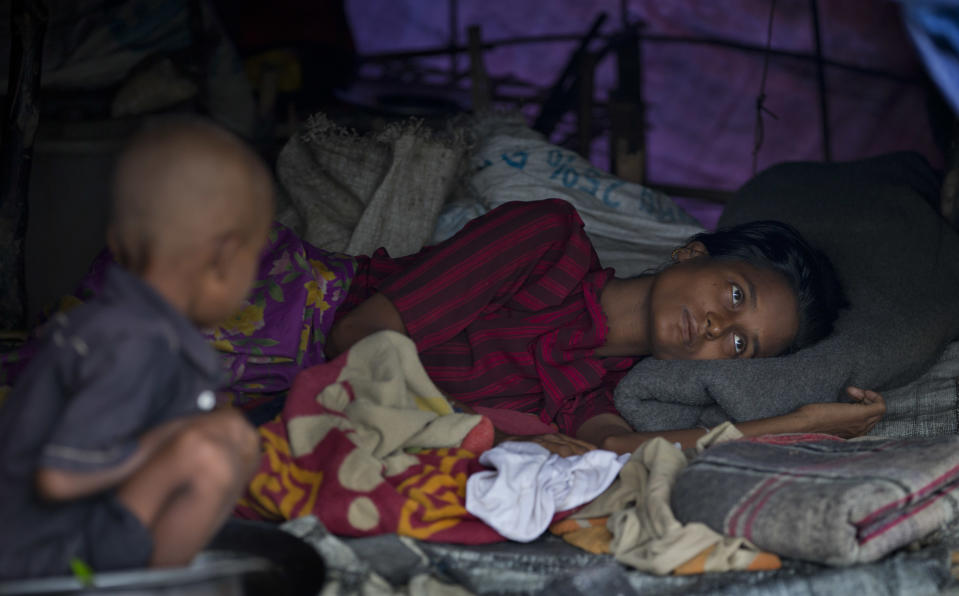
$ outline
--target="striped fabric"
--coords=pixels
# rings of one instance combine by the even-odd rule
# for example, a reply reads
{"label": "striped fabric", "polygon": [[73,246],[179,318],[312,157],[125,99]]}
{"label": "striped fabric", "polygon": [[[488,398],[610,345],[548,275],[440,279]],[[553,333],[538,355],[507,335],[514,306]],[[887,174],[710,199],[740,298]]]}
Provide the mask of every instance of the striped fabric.
{"label": "striped fabric", "polygon": [[611,390],[637,359],[621,357],[598,358],[593,351],[604,344],[608,328],[598,297],[614,270],[602,268],[575,209],[563,200],[507,203],[474,220],[449,240],[410,256],[393,259],[382,248],[368,258],[361,257],[349,294],[337,314],[341,316],[378,291],[395,304],[432,380],[450,396],[470,405],[508,409],[536,414],[542,421],[571,436],[585,420],[602,413],[615,413]]}

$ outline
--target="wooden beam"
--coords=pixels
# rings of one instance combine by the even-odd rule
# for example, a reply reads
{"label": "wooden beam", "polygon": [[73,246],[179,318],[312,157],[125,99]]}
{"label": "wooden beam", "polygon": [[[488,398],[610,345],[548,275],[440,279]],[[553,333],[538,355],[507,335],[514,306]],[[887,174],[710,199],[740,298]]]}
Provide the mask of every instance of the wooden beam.
{"label": "wooden beam", "polygon": [[735,196],[735,192],[726,190],[713,189],[700,187],[695,187],[667,184],[661,184],[654,181],[649,181],[644,185],[650,188],[658,190],[671,197],[680,197],[697,199],[720,204],[725,204],[731,201]]}
{"label": "wooden beam", "polygon": [[[750,44],[729,38],[702,36],[685,36],[643,33],[642,38],[643,43],[662,44],[703,45],[755,54],[768,54],[773,57],[809,62],[818,60],[814,53],[768,48],[763,45]],[[823,57],[822,64],[831,68],[911,85],[923,85],[925,80],[921,76],[899,73],[888,70],[863,66]],[[410,59],[446,55],[452,52],[468,52],[468,47],[464,45],[451,48],[447,45],[416,50],[380,52],[359,56],[360,62],[373,63],[403,61]],[[571,33],[507,37],[482,43],[484,51],[510,46],[575,41],[582,38],[580,34]],[[602,34],[595,37],[607,43],[614,38],[617,34]]]}

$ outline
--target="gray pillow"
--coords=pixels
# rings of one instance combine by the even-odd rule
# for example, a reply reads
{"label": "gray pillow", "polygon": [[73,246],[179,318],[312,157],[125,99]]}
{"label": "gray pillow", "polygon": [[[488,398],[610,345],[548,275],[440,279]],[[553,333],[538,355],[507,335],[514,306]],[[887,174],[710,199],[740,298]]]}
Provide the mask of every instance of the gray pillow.
{"label": "gray pillow", "polygon": [[763,219],[777,219],[791,224],[832,259],[852,305],[840,314],[834,334],[814,345],[784,357],[738,361],[664,361],[648,358],[638,363],[616,388],[615,403],[621,414],[638,430],[657,430],[715,424],[725,419],[740,421],[784,414],[804,404],[838,399],[848,384],[884,391],[910,382],[933,363],[949,341],[959,337],[959,236],[933,208],[940,181],[923,158],[913,153],[897,153],[849,163],[786,163],[769,168],[747,183],[728,204],[719,222],[722,226]]}

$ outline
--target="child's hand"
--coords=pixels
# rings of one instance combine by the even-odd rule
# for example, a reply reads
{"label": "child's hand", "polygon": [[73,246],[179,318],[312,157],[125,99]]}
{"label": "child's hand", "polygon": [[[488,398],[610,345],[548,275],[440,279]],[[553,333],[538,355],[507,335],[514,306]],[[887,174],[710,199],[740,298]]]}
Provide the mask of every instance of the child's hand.
{"label": "child's hand", "polygon": [[809,404],[801,407],[794,414],[803,420],[803,426],[809,432],[816,432],[835,435],[844,438],[860,437],[870,431],[882,417],[886,409],[883,397],[877,392],[850,386],[845,390],[853,402],[834,402]]}

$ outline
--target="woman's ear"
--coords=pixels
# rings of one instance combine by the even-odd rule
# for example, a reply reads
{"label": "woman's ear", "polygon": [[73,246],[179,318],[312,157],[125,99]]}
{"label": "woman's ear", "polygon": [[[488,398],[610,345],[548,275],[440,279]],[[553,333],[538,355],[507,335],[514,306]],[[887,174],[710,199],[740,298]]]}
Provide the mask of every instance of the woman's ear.
{"label": "woman's ear", "polygon": [[684,246],[676,249],[675,249],[672,254],[674,261],[681,262],[693,258],[703,256],[708,256],[708,251],[705,245],[700,241],[693,241]]}

